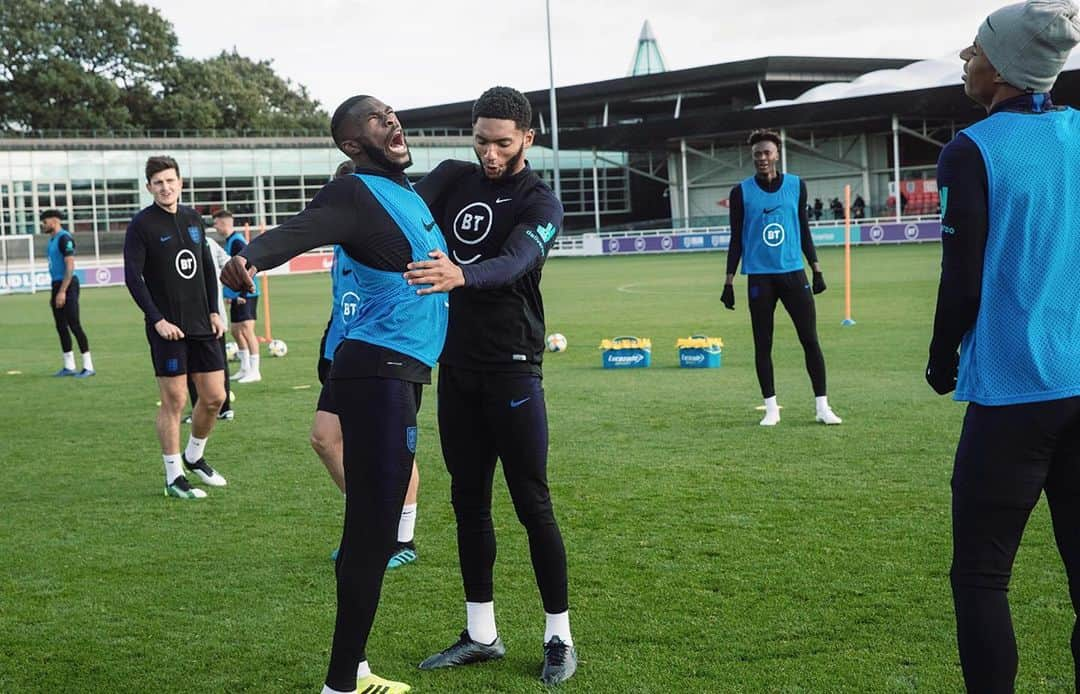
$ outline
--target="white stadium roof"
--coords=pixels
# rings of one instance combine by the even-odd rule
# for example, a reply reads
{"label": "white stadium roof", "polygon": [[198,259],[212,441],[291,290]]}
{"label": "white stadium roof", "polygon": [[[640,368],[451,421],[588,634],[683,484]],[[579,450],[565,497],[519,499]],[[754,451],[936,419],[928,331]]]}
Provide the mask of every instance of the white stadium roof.
{"label": "white stadium roof", "polygon": [[[850,82],[835,82],[819,85],[805,92],[795,99],[770,100],[755,107],[759,109],[880,94],[885,94],[962,84],[962,63],[955,55],[947,58],[931,59],[916,62],[899,69],[878,70],[864,74]],[[1075,51],[1067,61],[1064,70],[1080,69],[1080,51]]]}

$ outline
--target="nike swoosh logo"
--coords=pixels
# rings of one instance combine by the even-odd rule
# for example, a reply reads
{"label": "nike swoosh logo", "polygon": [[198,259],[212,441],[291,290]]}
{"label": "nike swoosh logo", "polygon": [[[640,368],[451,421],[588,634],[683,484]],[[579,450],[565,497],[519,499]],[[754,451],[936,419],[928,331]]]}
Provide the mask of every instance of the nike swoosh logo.
{"label": "nike swoosh logo", "polygon": [[352,272],[352,270],[350,269],[346,269],[342,271],[342,275],[345,276],[347,276],[351,274]]}
{"label": "nike swoosh logo", "polygon": [[520,400],[510,400],[510,408],[516,408],[520,406],[531,399],[531,397],[527,397]]}
{"label": "nike swoosh logo", "polygon": [[435,226],[435,220],[431,220],[431,222],[429,223],[422,223],[424,227],[426,232],[431,232]]}
{"label": "nike swoosh logo", "polygon": [[499,204],[510,201],[513,199],[511,198],[497,198],[495,202],[497,204]]}
{"label": "nike swoosh logo", "polygon": [[160,242],[163,243],[171,239],[171,235],[167,236],[160,237]]}
{"label": "nike swoosh logo", "polygon": [[403,362],[395,362],[389,361],[385,363],[387,364],[385,365],[394,366],[403,366]]}
{"label": "nike swoosh logo", "polygon": [[780,209],[780,205],[775,207],[770,209],[771,208],[766,208],[762,211],[766,214],[769,214],[776,211],[776,210]]}

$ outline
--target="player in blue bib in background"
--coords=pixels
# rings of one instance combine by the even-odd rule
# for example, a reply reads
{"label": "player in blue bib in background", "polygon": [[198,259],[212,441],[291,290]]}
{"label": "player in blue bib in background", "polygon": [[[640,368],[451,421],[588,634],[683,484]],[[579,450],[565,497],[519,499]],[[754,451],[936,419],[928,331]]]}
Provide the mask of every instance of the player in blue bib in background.
{"label": "player in blue bib in background", "polygon": [[[81,325],[79,301],[80,295],[80,284],[74,270],[75,242],[72,234],[61,226],[61,212],[51,208],[42,213],[40,218],[43,232],[50,235],[47,252],[51,286],[50,305],[62,347],[63,367],[54,375],[84,378],[95,375],[87,337]],[[82,371],[77,372],[70,334],[74,334],[82,354],[83,366]]]}
{"label": "player in blue bib in background", "polygon": [[[251,383],[261,381],[259,344],[255,329],[260,286],[256,283],[250,292],[239,293],[227,288],[222,289],[224,298],[229,304],[230,330],[237,344],[240,369],[230,377],[240,383]],[[214,212],[213,219],[214,228],[224,237],[224,248],[230,257],[238,255],[248,245],[243,233],[235,229],[232,212],[226,208]]]}
{"label": "player in blue bib in background", "polygon": [[[1052,106],[1049,93],[1071,50],[1080,40],[1080,11],[1071,0],[1035,0],[998,9],[983,22],[972,45],[963,50],[965,93],[988,111],[988,117],[962,131],[943,149],[937,166],[942,208],[942,269],[926,379],[941,394],[956,390],[956,399],[969,401],[955,457],[952,479],[953,554],[950,576],[955,608],[960,660],[966,686],[971,692],[1012,692],[1019,662],[1007,595],[1013,563],[1029,515],[1045,490],[1057,545],[1065,566],[1074,615],[1080,610],[1080,380],[1080,283],[1076,263],[1080,253],[1080,111]],[[1080,629],[1075,621],[1071,637],[1075,687],[1080,690]]]}
{"label": "player in blue bib in background", "polygon": [[[344,495],[346,490],[342,456],[342,436],[340,420],[328,380],[336,350],[344,339],[351,321],[356,318],[361,303],[359,288],[351,273],[343,270],[344,250],[335,245],[331,269],[332,297],[330,318],[320,344],[317,372],[322,386],[310,435],[311,444],[336,485]],[[388,569],[398,568],[415,561],[417,557],[414,535],[416,521],[419,478],[418,468],[414,460],[412,473],[398,525],[397,546],[388,563]],[[337,168],[334,178],[351,175],[356,169],[351,161],[345,161]],[[336,561],[340,549],[335,549],[330,558]]]}
{"label": "player in blue bib in background", "polygon": [[[734,275],[741,260],[743,273],[748,275],[747,287],[754,342],[756,370],[765,406],[765,414],[759,424],[773,427],[780,422],[780,408],[776,396],[771,355],[776,304],[781,301],[793,321],[803,350],[815,397],[816,420],[827,425],[840,424],[842,420],[832,412],[827,399],[825,362],[818,339],[813,295],[826,290],[809,227],[806,185],[795,175],[778,172],[780,137],[773,131],[757,130],[749,137],[756,173],[733,188],[729,198],[731,240],[727,258],[727,273],[721,301],[729,309],[734,309]],[[808,281],[803,266],[803,254],[813,268],[813,285]]]}

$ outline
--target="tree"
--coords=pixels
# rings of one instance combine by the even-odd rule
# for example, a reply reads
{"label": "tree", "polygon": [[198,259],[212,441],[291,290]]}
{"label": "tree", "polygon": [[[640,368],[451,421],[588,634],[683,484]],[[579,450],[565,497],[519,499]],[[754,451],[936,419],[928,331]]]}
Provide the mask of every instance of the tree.
{"label": "tree", "polygon": [[238,54],[234,50],[203,61],[182,58],[162,73],[162,98],[155,106],[151,120],[153,128],[175,128],[177,122],[198,123],[198,127],[241,132],[251,130],[324,130],[327,126],[328,117],[302,86],[295,86],[275,73],[269,61],[254,61]]}
{"label": "tree", "polygon": [[0,0],[0,130],[69,129],[223,129],[239,131],[278,129],[325,129],[328,117],[302,86],[295,86],[275,73],[269,61],[256,62],[232,52],[200,62],[177,55],[177,40],[171,24],[155,9],[127,0]]}

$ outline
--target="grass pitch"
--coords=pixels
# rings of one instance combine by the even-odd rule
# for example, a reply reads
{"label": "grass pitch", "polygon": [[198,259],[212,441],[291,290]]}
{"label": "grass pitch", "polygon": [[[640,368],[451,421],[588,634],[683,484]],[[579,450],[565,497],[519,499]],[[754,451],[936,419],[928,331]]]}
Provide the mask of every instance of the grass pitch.
{"label": "grass pitch", "polygon": [[[736,283],[736,312],[721,307],[723,254],[551,260],[543,277],[549,330],[567,335],[569,351],[549,357],[544,371],[551,428],[550,475],[555,506],[568,548],[572,623],[582,665],[567,692],[889,692],[962,690],[949,589],[949,478],[963,407],[933,394],[922,380],[938,270],[937,245],[855,249],[855,327],[843,328],[842,253],[821,252],[830,291],[818,297],[819,328],[828,366],[830,401],[845,424],[829,428],[814,423],[812,394],[792,324],[778,309],[774,360],[783,420],[775,429],[761,428],[744,281]],[[197,503],[165,499],[153,422],[157,397],[140,315],[123,287],[84,291],[81,307],[99,375],[84,381],[50,377],[61,364],[45,295],[0,297],[0,692],[316,692],[325,674],[334,615],[332,551],[339,537],[342,502],[306,441],[317,393],[316,350],[329,308],[327,276],[274,278],[271,285],[274,335],[290,345],[285,359],[263,358],[263,383],[235,387],[237,420],[218,424],[206,456],[230,481]],[[438,449],[434,389],[427,389],[421,416],[418,563],[388,574],[368,653],[374,671],[425,692],[538,692],[543,616],[521,529],[499,475],[494,506],[500,553],[496,567],[496,614],[509,654],[500,662],[451,671],[419,672],[416,663],[454,641],[465,622],[447,477]],[[1044,503],[1038,505],[1019,554],[1011,597],[1021,653],[1020,691],[1070,691],[1073,683],[1068,641],[1073,618]],[[646,370],[604,371],[596,346],[601,338],[629,334],[653,339],[653,366]],[[679,370],[674,341],[694,332],[725,339],[722,369]]]}

